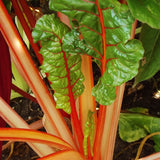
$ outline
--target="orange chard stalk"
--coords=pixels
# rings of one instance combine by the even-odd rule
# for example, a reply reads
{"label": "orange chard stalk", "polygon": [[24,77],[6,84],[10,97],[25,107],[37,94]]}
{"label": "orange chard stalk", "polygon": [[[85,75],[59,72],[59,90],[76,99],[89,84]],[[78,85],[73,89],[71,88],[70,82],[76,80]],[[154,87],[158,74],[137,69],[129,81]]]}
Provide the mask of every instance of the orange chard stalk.
{"label": "orange chard stalk", "polygon": [[125,85],[126,84],[124,84],[119,87],[116,88],[116,93],[117,97],[113,103],[112,105],[106,106],[100,105],[100,108],[98,118],[97,131],[94,146],[94,156],[93,160],[105,160],[112,159],[113,155],[115,138],[117,129],[119,116],[121,108],[122,100],[123,100],[123,96]]}
{"label": "orange chard stalk", "polygon": [[[85,123],[87,120],[88,111],[90,110],[90,111],[94,112],[93,116],[95,125],[95,129],[96,131],[97,122],[97,118],[96,103],[95,98],[91,95],[92,89],[94,86],[93,72],[92,65],[92,60],[90,56],[86,55],[81,55],[82,59],[81,70],[85,78],[84,84],[85,88],[84,92],[82,94],[79,99],[80,120],[81,122],[82,129],[84,132],[84,127]],[[87,0],[83,0],[86,2],[87,2]]]}
{"label": "orange chard stalk", "polygon": [[[85,122],[87,121],[88,112],[90,111],[94,112],[94,113],[93,117],[95,126],[94,129],[96,130],[97,119],[96,104],[94,97],[91,94],[93,86],[94,86],[93,81],[93,80],[92,61],[90,56],[86,55],[82,55],[81,57],[82,59],[81,70],[85,78],[84,84],[85,88],[84,92],[82,94],[79,98],[77,108],[77,113],[74,111],[75,113],[72,112],[71,114],[72,122],[75,127],[74,126],[74,130],[77,130],[77,132],[81,132],[80,136],[79,133],[75,136],[77,136],[76,138],[81,141],[80,147],[81,149],[79,150],[82,150],[82,145]],[[57,14],[61,21],[67,25],[71,28],[69,18],[65,15],[59,12]],[[79,120],[78,120],[79,118],[80,120],[80,126],[77,124]],[[77,122],[76,124],[74,119],[77,119]],[[78,114],[78,119],[77,118],[77,116],[75,117],[76,114]],[[90,150],[90,146],[88,149],[88,153]],[[79,131],[76,129],[79,128]],[[89,152],[88,155],[90,154]],[[79,127],[77,127],[78,125]]]}
{"label": "orange chard stalk", "polygon": [[5,7],[2,2],[1,0],[0,2],[0,29],[2,32],[5,38],[8,45],[12,51],[13,52],[11,56],[17,64],[16,64],[20,69],[23,73],[28,84],[32,90],[44,113],[47,118],[52,125],[52,127],[56,129],[57,131],[57,135],[64,139],[66,141],[70,144],[76,149],[72,136],[68,128],[59,112],[55,107],[55,103],[53,99],[40,76],[40,75],[34,64],[17,31]]}
{"label": "orange chard stalk", "polygon": [[[88,112],[91,111],[95,114],[93,114],[94,126],[94,133],[93,142],[90,143],[94,143],[96,130],[97,128],[97,118],[96,103],[94,98],[91,93],[92,93],[92,89],[94,85],[92,65],[92,62],[91,57],[90,57],[87,55],[81,55],[82,59],[81,70],[85,78],[85,81],[83,83],[85,87],[84,91],[80,97],[79,98],[79,109],[80,121],[83,133],[84,133],[85,125],[88,116]],[[88,159],[92,159],[91,150],[93,149],[91,145],[90,147],[89,137],[88,139]]]}
{"label": "orange chard stalk", "polygon": [[[100,105],[99,113],[98,118],[97,129],[95,142],[94,147],[94,160],[101,160],[101,159],[105,160],[112,159],[113,155],[115,138],[117,129],[119,116],[121,108],[123,97],[124,92],[125,84],[122,85],[116,88],[116,95],[118,96],[114,102],[114,103],[109,106],[106,106]],[[105,71],[107,62],[105,58],[106,56],[106,52],[107,48],[105,28],[102,12],[99,6],[98,0],[95,1],[97,2],[95,2],[98,8],[100,21],[101,21],[102,35],[103,55],[101,62],[102,63],[101,68],[101,75],[102,73],[102,76]],[[135,21],[132,26],[131,39],[134,38],[136,26],[137,22]],[[126,0],[120,0],[121,3],[125,3],[126,5]],[[100,148],[102,149],[100,149],[98,153],[98,150]]]}
{"label": "orange chard stalk", "polygon": [[[122,103],[125,86],[125,84],[121,84],[123,85],[116,87],[116,93],[117,97],[114,102],[114,103],[109,106],[104,106],[100,105],[100,108],[98,118],[97,130],[95,142],[94,147],[94,156],[93,160],[98,160],[96,159],[102,160],[100,159],[106,160],[111,159],[113,158],[113,154],[115,141],[116,133],[118,124],[119,116],[121,109],[121,105]],[[136,19],[132,26],[131,37],[131,39],[133,39],[135,34],[136,24],[137,26],[137,21]],[[100,148],[101,148],[99,151],[98,153],[98,150]],[[103,72],[103,67],[102,70]]]}
{"label": "orange chard stalk", "polygon": [[[98,120],[97,125],[96,136],[94,146],[94,158],[93,158],[94,160],[98,159],[100,160],[101,158],[101,150],[99,150],[101,145],[102,136],[104,125],[105,116],[106,116],[105,114],[106,110],[106,106],[100,105],[99,110]],[[106,65],[107,61],[105,57],[106,57],[106,53],[107,47],[106,38],[105,27],[104,23],[102,10],[100,8],[98,0],[96,0],[96,3],[95,1],[99,14],[99,16],[101,24],[102,34],[101,33],[102,39],[103,55],[102,59],[101,60],[101,75],[103,75],[106,69]]]}
{"label": "orange chard stalk", "polygon": [[33,130],[13,128],[1,128],[0,136],[0,140],[1,140],[24,141],[35,143],[38,143],[47,144],[54,148],[65,150],[71,150],[72,148],[71,146],[60,138],[47,133]]}
{"label": "orange chard stalk", "polygon": [[85,78],[84,84],[85,88],[84,92],[82,94],[79,99],[80,120],[83,132],[84,132],[84,127],[85,123],[87,120],[88,112],[89,110],[93,112],[94,112],[94,120],[95,128],[96,130],[97,118],[96,103],[94,98],[91,94],[93,86],[94,86],[93,81],[95,80],[93,80],[92,63],[91,57],[87,55],[82,55],[82,61],[81,70]]}
{"label": "orange chard stalk", "polygon": [[[91,92],[91,88],[93,87],[92,77],[92,73],[93,72],[89,73],[90,71],[89,70],[93,68],[88,68],[88,65],[86,68],[86,64],[89,65],[91,64],[90,58],[88,56],[84,56],[83,54],[82,59],[82,73],[84,74],[85,78],[85,90],[82,95],[84,96],[80,96],[79,101],[80,101],[79,104],[81,105],[76,106],[76,101],[72,102],[72,105],[71,118],[73,126],[73,132],[75,132],[75,138],[79,145],[80,151],[82,154],[83,152],[83,135],[84,125],[87,119],[88,111],[89,106],[93,112],[92,106],[93,107],[96,106],[92,104],[91,105],[92,99],[90,103],[90,98],[91,97],[88,97]],[[59,12],[57,14],[61,21],[67,25],[71,28],[70,22],[68,17],[65,15]],[[88,86],[92,85],[88,91],[86,87],[90,87]],[[89,79],[89,81],[87,84],[87,80],[86,75]],[[85,108],[86,109],[84,113],[84,110],[81,108]],[[80,112],[78,112],[77,107],[78,107]],[[85,118],[84,119],[83,114],[85,114]],[[85,71],[86,73],[85,75],[84,73]],[[89,102],[90,104],[88,105]],[[73,97],[72,99],[74,99]],[[87,102],[86,100],[87,98]],[[80,116],[80,120],[79,118]],[[83,121],[83,125],[82,123]],[[88,60],[85,60],[86,59]]]}
{"label": "orange chard stalk", "polygon": [[57,159],[66,160],[71,160],[72,157],[72,160],[85,160],[85,159],[82,155],[77,152],[73,150],[67,150],[65,151],[61,151],[57,153],[49,155],[50,156],[46,156],[42,158],[36,159],[39,160],[59,160]]}
{"label": "orange chard stalk", "polygon": [[[32,129],[31,126],[30,126],[13,110],[0,96],[0,113],[1,117],[5,120],[7,124],[13,128],[19,128]],[[45,156],[54,152],[54,149],[48,146],[43,144],[29,143],[28,143],[30,146],[40,157]]]}
{"label": "orange chard stalk", "polygon": [[101,156],[103,160],[105,160],[112,159],[113,157],[114,148],[115,144],[115,139],[117,132],[117,128],[118,124],[119,116],[121,110],[121,106],[123,98],[124,91],[125,87],[125,84],[122,84],[122,85],[116,88],[116,93],[117,97],[114,102],[114,103],[106,107],[105,118],[103,132],[101,140]]}

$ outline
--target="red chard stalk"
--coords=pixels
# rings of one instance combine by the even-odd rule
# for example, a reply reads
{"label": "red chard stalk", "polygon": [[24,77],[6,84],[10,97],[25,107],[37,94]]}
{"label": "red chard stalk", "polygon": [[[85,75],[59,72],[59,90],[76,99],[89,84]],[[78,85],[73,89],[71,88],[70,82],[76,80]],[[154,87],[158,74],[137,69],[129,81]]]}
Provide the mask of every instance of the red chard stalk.
{"label": "red chard stalk", "polygon": [[[4,38],[3,37],[3,36],[0,31],[0,97],[2,97],[8,104],[10,101],[11,85],[12,74],[11,69],[11,63],[9,50]],[[5,127],[5,122],[0,116],[0,128]],[[0,143],[0,154],[1,156],[1,151],[2,143]]]}

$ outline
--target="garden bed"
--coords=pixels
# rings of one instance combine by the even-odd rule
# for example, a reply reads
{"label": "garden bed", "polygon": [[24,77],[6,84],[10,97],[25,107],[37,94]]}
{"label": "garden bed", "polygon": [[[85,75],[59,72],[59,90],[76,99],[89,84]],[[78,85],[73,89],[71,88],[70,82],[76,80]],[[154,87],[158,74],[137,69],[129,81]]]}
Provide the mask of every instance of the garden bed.
{"label": "garden bed", "polygon": [[[126,83],[126,87],[121,112],[126,112],[127,108],[139,107],[149,108],[149,113],[153,116],[160,117],[160,109],[159,105],[160,103],[160,99],[158,99],[154,98],[156,91],[159,86],[159,79],[160,73],[159,73],[154,76],[154,78],[147,81],[142,82],[139,84],[134,88],[132,88],[133,82],[134,81],[130,81]],[[39,106],[35,103],[25,98],[16,98],[11,101],[11,105],[24,119],[29,124],[36,120],[38,120],[42,118],[43,114]],[[135,142],[129,143],[125,142],[121,140],[118,133],[117,134],[115,146],[114,156],[113,160],[132,160],[135,158],[138,148],[140,144],[141,140]],[[26,143],[20,142],[21,143],[15,142],[13,146],[13,152],[10,158],[10,160],[33,160],[39,158]],[[148,140],[145,144],[143,150],[141,154],[141,156],[146,156],[151,154],[155,152],[153,146],[154,144],[152,140]],[[9,155],[11,151],[11,146],[7,147],[2,153],[2,159],[0,160],[6,160]]]}

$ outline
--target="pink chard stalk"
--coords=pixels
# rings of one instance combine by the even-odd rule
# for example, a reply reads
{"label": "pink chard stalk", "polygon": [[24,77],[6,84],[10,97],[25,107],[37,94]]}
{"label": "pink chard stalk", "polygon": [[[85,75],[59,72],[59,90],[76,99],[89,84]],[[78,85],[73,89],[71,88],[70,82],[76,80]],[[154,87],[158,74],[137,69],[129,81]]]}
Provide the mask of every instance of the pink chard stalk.
{"label": "pink chard stalk", "polygon": [[[49,5],[50,9],[56,11],[58,15],[52,14],[43,16],[35,22],[25,1],[12,0],[12,4],[28,38],[41,64],[39,70],[37,70],[15,27],[1,0],[0,3],[0,29],[11,51],[12,60],[21,74],[29,85],[35,96],[37,101],[44,112],[43,123],[47,133],[41,132],[34,130],[15,113],[4,101],[3,92],[0,99],[0,113],[9,125],[15,128],[3,129],[0,130],[0,139],[5,140],[9,140],[26,141],[35,151],[40,156],[39,160],[69,159],[78,160],[111,160],[113,156],[114,145],[121,106],[124,91],[125,83],[136,75],[138,70],[139,62],[143,55],[143,48],[141,44],[138,40],[133,39],[135,30],[136,22],[129,10],[127,5],[121,3],[116,0],[94,0],[90,1],[74,0],[50,0]],[[48,74],[48,79],[54,92],[53,98],[49,92],[38,71]],[[94,87],[94,81],[92,65],[93,61],[100,68],[101,76]],[[64,110],[70,117],[72,128],[72,134],[66,124],[59,109]],[[47,151],[43,151],[43,146],[36,146],[33,142],[41,143],[49,148]],[[4,108],[13,116],[7,116]],[[13,123],[11,117],[18,120]],[[39,50],[37,43],[42,47]],[[20,125],[17,121],[21,122]]]}

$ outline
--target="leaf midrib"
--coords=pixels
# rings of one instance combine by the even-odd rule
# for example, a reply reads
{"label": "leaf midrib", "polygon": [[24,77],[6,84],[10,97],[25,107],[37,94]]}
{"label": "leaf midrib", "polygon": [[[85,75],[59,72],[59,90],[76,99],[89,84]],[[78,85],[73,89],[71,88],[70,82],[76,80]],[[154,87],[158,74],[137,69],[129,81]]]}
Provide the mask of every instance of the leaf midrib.
{"label": "leaf midrib", "polygon": [[101,32],[102,42],[103,52],[103,56],[101,62],[101,73],[102,75],[105,71],[106,67],[106,57],[105,59],[106,55],[106,52],[107,48],[106,43],[107,45],[106,39],[106,35],[104,22],[102,10],[99,5],[99,1],[97,0],[96,0],[96,4],[99,14],[99,16],[98,16],[100,20],[101,27],[102,33]]}

